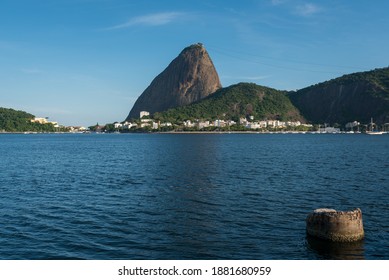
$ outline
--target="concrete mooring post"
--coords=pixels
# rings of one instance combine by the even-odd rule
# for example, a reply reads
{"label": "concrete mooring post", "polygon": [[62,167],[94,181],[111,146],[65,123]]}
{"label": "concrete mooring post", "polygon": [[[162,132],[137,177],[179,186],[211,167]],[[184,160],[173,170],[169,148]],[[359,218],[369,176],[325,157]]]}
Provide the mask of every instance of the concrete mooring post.
{"label": "concrete mooring post", "polygon": [[323,209],[316,209],[306,217],[306,230],[308,235],[326,240],[337,242],[352,242],[362,240],[364,237],[364,232],[362,218],[362,211],[358,208],[351,211],[338,211],[331,209],[321,208]]}

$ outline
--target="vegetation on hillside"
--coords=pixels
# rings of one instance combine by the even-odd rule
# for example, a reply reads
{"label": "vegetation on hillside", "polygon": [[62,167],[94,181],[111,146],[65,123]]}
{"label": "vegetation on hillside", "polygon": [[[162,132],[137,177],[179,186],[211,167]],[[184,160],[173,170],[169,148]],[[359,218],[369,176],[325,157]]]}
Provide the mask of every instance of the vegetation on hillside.
{"label": "vegetation on hillside", "polygon": [[314,85],[313,85],[299,91],[308,91],[318,86],[327,87],[333,84],[336,85],[348,85],[354,83],[360,82],[364,82],[372,85],[377,88],[373,91],[373,89],[367,93],[373,94],[375,96],[383,98],[389,100],[389,67],[385,67],[363,72],[360,72],[344,75],[340,77]]}
{"label": "vegetation on hillside", "polygon": [[218,119],[238,121],[240,117],[244,117],[253,116],[255,120],[275,119],[283,121],[294,120],[299,120],[303,119],[297,109],[293,106],[285,92],[266,87],[261,86],[251,83],[240,83],[226,88],[223,88],[206,98],[193,104],[168,110],[164,112],[159,112],[154,114],[155,120],[167,121],[175,123],[181,122],[187,120],[214,120]]}
{"label": "vegetation on hillside", "polygon": [[345,124],[349,122],[356,121],[363,123],[368,123],[372,117],[376,122],[381,124],[389,122],[389,67],[369,71],[350,74],[305,88],[294,92],[290,92],[289,96],[294,105],[299,109],[306,119],[314,123],[327,123],[331,124],[336,123]]}
{"label": "vegetation on hillside", "polygon": [[23,132],[27,131],[38,132],[54,132],[55,130],[53,124],[46,124],[32,123],[31,121],[35,116],[31,114],[25,112],[12,109],[2,108],[0,106],[0,132]]}
{"label": "vegetation on hillside", "polygon": [[385,67],[387,68],[375,69],[370,71],[362,72],[346,75],[343,76],[335,80],[339,84],[346,84],[358,81],[362,81],[364,80],[381,88],[389,93],[389,67]]}
{"label": "vegetation on hillside", "polygon": [[370,90],[372,91],[368,92],[374,96],[383,98],[389,100],[389,67],[373,70],[369,71],[356,73],[342,76],[335,81],[339,84],[346,84],[358,81],[365,81],[372,85],[373,85],[377,88]]}

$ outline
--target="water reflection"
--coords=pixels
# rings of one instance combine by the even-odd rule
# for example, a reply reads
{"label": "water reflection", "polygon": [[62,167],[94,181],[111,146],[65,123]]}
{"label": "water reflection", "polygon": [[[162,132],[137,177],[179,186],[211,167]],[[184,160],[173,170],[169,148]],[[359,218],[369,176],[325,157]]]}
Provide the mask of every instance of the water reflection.
{"label": "water reflection", "polygon": [[169,252],[165,252],[164,258],[174,257],[183,259],[193,257],[201,259],[215,257],[215,252],[211,253],[213,244],[218,244],[216,221],[220,220],[219,212],[223,205],[215,199],[215,190],[219,187],[212,181],[214,177],[219,177],[221,164],[219,157],[220,136],[216,135],[213,137],[201,135],[178,135],[177,137],[171,138],[167,136],[172,143],[163,153],[155,152],[155,157],[150,160],[148,167],[152,175],[149,181],[154,188],[150,188],[150,193],[154,199],[148,203],[147,207],[152,212],[163,213],[156,222],[155,227],[161,236],[159,240],[152,240],[148,245],[155,250],[157,245],[169,246]]}
{"label": "water reflection", "polygon": [[359,241],[355,242],[346,243],[340,242],[332,242],[308,236],[307,235],[306,241],[307,239],[307,248],[312,251],[316,254],[318,259],[323,259],[346,260],[360,260],[365,259],[365,255],[364,240]]}

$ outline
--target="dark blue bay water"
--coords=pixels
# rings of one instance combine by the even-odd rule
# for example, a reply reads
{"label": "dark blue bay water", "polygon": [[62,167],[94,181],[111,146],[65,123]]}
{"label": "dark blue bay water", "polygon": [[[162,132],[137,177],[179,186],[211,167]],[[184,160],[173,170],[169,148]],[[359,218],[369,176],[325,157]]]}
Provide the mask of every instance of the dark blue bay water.
{"label": "dark blue bay water", "polygon": [[[208,135],[129,134],[125,135],[0,135],[0,259],[342,259],[346,258],[369,259],[389,259],[389,135],[376,136],[360,135],[310,135],[214,134]],[[362,208],[366,237],[362,243],[330,246],[305,237],[305,218],[310,211],[323,207],[348,210],[358,207]]]}

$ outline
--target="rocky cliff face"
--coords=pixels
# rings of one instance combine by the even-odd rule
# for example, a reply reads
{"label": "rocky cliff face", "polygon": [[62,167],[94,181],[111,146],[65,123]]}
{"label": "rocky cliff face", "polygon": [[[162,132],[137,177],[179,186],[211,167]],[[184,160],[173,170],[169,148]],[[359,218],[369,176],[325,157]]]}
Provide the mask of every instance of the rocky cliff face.
{"label": "rocky cliff face", "polygon": [[389,122],[389,68],[384,68],[366,72],[356,73],[348,75],[300,90],[289,95],[294,104],[308,120],[314,123],[335,123],[344,124],[356,120],[365,123],[369,123],[372,116],[375,122],[382,124]]}
{"label": "rocky cliff face", "polygon": [[212,61],[206,50],[202,44],[195,44],[186,48],[180,53],[178,57],[173,60],[165,70],[156,77],[136,101],[126,120],[133,118],[139,118],[140,111],[147,111],[151,113],[160,112],[172,108],[187,105],[202,99],[213,93],[218,89],[222,87],[217,73]]}

